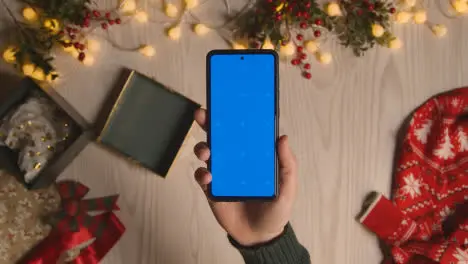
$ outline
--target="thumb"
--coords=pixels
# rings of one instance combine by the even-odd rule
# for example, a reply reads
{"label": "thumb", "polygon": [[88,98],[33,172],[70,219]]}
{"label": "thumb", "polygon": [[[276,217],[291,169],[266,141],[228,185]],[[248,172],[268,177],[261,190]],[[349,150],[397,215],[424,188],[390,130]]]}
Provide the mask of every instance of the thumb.
{"label": "thumb", "polygon": [[297,185],[297,166],[296,159],[289,145],[288,138],[285,134],[279,138],[277,145],[278,156],[279,162],[279,169],[280,197],[288,197],[293,199],[295,197]]}

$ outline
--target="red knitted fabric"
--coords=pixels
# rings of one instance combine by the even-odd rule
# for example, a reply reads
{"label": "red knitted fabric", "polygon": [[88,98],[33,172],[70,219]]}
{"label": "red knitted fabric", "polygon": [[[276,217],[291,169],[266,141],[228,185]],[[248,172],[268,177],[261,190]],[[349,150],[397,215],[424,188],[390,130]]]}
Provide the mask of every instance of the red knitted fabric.
{"label": "red knitted fabric", "polygon": [[395,181],[392,192],[392,202],[381,195],[375,195],[369,206],[359,220],[363,224],[391,247],[392,260],[386,262],[391,263],[419,263],[468,264],[468,88],[461,88],[432,98],[414,112],[404,139],[397,163]]}

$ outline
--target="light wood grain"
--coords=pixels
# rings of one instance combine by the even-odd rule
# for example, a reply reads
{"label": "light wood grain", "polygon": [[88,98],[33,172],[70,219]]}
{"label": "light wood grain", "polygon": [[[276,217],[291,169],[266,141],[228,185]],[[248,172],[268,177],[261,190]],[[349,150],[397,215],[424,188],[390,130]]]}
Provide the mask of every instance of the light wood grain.
{"label": "light wood grain", "polygon": [[[468,84],[468,19],[449,20],[443,17],[432,5],[429,14],[432,21],[446,24],[450,30],[447,37],[437,40],[425,26],[408,25],[395,27],[396,33],[404,42],[403,50],[395,52],[381,48],[370,52],[363,58],[354,58],[349,51],[331,42],[325,46],[335,54],[334,64],[325,67],[313,62],[313,81],[302,79],[297,69],[287,64],[281,65],[281,132],[289,135],[298,158],[300,169],[300,190],[292,221],[298,237],[311,253],[312,263],[346,264],[377,263],[382,259],[375,237],[362,228],[354,219],[364,197],[371,189],[389,194],[395,136],[401,122],[409,112],[433,94]],[[140,263],[175,264],[242,264],[241,256],[230,246],[222,229],[218,226],[193,178],[193,172],[200,164],[192,154],[193,145],[206,137],[199,129],[195,129],[187,141],[170,175],[165,179],[133,166],[93,144],[89,145],[60,177],[78,179],[92,188],[91,196],[119,193],[121,210],[119,215],[128,229],[123,238],[104,259],[103,263],[116,264]],[[163,25],[156,23],[145,24],[132,23],[110,29],[110,37],[125,46],[132,47],[151,42],[156,48],[158,55],[150,60],[138,54],[117,50],[104,41],[95,66],[86,68],[61,52],[57,53],[57,65],[63,76],[57,88],[88,121],[93,121],[122,67],[132,68],[156,79],[200,103],[205,104],[205,55],[211,49],[226,48],[226,44],[215,34],[200,38],[191,33],[188,26],[184,27],[183,39],[176,43],[164,37]],[[223,11],[222,1],[211,0],[196,12],[206,19],[220,18]],[[159,0],[139,1],[145,7],[159,7]],[[7,27],[8,20],[3,9],[0,13],[1,27]],[[115,1],[97,1],[101,7],[114,7]],[[149,13],[157,20],[164,18],[156,9]],[[6,43],[8,36],[0,36],[1,43]],[[2,71],[9,70],[9,66],[1,64]],[[98,32],[96,38],[102,39],[104,35]]]}

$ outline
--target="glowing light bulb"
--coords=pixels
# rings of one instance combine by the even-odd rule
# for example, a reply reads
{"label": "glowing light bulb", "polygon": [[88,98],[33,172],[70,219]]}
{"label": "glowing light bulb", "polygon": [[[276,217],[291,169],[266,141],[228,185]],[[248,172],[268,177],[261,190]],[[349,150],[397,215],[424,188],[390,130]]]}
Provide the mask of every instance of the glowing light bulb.
{"label": "glowing light bulb", "polygon": [[30,76],[35,79],[40,81],[44,81],[46,78],[45,74],[42,68],[37,67]]}
{"label": "glowing light bulb", "polygon": [[275,47],[269,38],[266,38],[262,46],[262,49],[267,49],[274,50],[275,48]]}
{"label": "glowing light bulb", "polygon": [[305,48],[311,53],[316,53],[314,52],[318,51],[319,46],[317,42],[313,40],[310,40],[305,43]]}
{"label": "glowing light bulb", "polygon": [[409,12],[403,11],[399,12],[398,12],[395,17],[396,22],[402,24],[408,23],[412,16]]}
{"label": "glowing light bulb", "polygon": [[454,8],[456,12],[461,13],[463,14],[468,12],[468,3],[466,1],[462,0],[454,0],[452,1],[451,2],[453,8]]}
{"label": "glowing light bulb", "polygon": [[280,53],[285,56],[291,56],[295,54],[296,50],[296,49],[295,45],[291,42],[290,42],[285,45],[282,45],[280,49]]}
{"label": "glowing light bulb", "polygon": [[148,45],[143,45],[143,46],[139,48],[139,52],[143,55],[147,57],[153,57],[155,54],[155,50],[152,46]]}
{"label": "glowing light bulb", "polygon": [[391,49],[399,49],[401,48],[403,44],[401,40],[395,37],[393,37],[388,43],[388,47]]}
{"label": "glowing light bulb", "polygon": [[379,38],[384,35],[385,31],[385,29],[379,24],[373,24],[372,27],[372,35],[377,38]]}
{"label": "glowing light bulb", "polygon": [[35,69],[35,65],[30,63],[25,63],[22,67],[23,74],[27,76],[31,76],[33,73]]}
{"label": "glowing light bulb", "polygon": [[127,13],[131,13],[135,11],[136,9],[136,2],[133,0],[124,0],[121,4],[120,9],[122,12]]}
{"label": "glowing light bulb", "polygon": [[436,24],[431,27],[431,30],[435,36],[440,37],[442,37],[446,35],[447,33],[447,27],[444,25],[440,24]]}
{"label": "glowing light bulb", "polygon": [[425,10],[419,10],[414,13],[413,19],[416,24],[422,24],[426,22],[427,20],[427,14]]}
{"label": "glowing light bulb", "polygon": [[321,63],[324,64],[330,64],[332,61],[332,57],[331,53],[327,52],[317,52],[316,55],[317,60]]}
{"label": "glowing light bulb", "polygon": [[326,13],[330,16],[342,16],[342,13],[341,8],[339,4],[335,2],[331,2],[326,5]]}
{"label": "glowing light bulb", "polygon": [[3,59],[8,63],[14,63],[16,60],[16,54],[18,50],[18,48],[13,46],[9,46],[3,53]]}
{"label": "glowing light bulb", "polygon": [[38,15],[36,11],[34,9],[30,7],[27,7],[23,9],[22,14],[26,21],[32,22],[37,21],[38,17]]}
{"label": "glowing light bulb", "polygon": [[145,23],[147,22],[149,18],[148,19],[148,14],[146,12],[142,11],[138,11],[135,15],[135,19],[139,22],[141,23]]}
{"label": "glowing light bulb", "polygon": [[96,40],[92,39],[88,39],[86,45],[89,51],[94,52],[96,52],[100,50],[100,42]]}
{"label": "glowing light bulb", "polygon": [[415,6],[417,2],[417,0],[404,0],[402,1],[404,6],[407,8],[411,8]]}
{"label": "glowing light bulb", "polygon": [[178,13],[178,11],[177,7],[173,4],[168,3],[167,5],[166,3],[165,10],[165,14],[169,17],[173,18],[177,17]]}
{"label": "glowing light bulb", "polygon": [[89,54],[88,53],[82,62],[85,66],[90,66],[94,65],[95,60],[93,56]]}
{"label": "glowing light bulb", "polygon": [[233,42],[232,45],[232,49],[237,50],[243,50],[248,48],[243,44],[237,42]]}
{"label": "glowing light bulb", "polygon": [[211,28],[209,28],[203,24],[196,24],[193,29],[196,34],[200,36],[207,35],[205,34],[209,33],[210,29]]}
{"label": "glowing light bulb", "polygon": [[187,9],[191,9],[197,6],[198,4],[198,0],[185,0],[185,5]]}
{"label": "glowing light bulb", "polygon": [[180,26],[177,25],[169,29],[167,32],[168,37],[172,40],[179,40],[181,36],[181,30]]}
{"label": "glowing light bulb", "polygon": [[60,22],[56,19],[46,19],[44,22],[44,27],[48,29],[53,33],[55,34],[59,32],[60,30]]}

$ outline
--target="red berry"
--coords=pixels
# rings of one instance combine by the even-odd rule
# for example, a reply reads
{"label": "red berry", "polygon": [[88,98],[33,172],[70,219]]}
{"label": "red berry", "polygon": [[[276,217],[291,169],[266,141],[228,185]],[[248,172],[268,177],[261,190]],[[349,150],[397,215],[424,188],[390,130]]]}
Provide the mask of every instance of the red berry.
{"label": "red berry", "polygon": [[303,60],[305,60],[307,57],[307,55],[303,53],[303,54],[300,55],[300,59]]}
{"label": "red berry", "polygon": [[306,29],[308,26],[306,22],[302,22],[301,21],[300,26],[302,29]]}
{"label": "red berry", "polygon": [[62,45],[67,48],[72,46],[72,44],[70,43],[63,42]]}
{"label": "red berry", "polygon": [[122,22],[120,18],[118,18],[115,20],[116,24],[121,24],[121,22]]}
{"label": "red berry", "polygon": [[301,62],[297,59],[293,59],[292,61],[291,59],[291,64],[293,65],[297,65]]}
{"label": "red berry", "polygon": [[307,19],[310,17],[309,13],[304,12],[303,15],[304,18]]}
{"label": "red berry", "polygon": [[276,20],[278,21],[282,19],[282,18],[281,14],[277,13],[275,17]]}
{"label": "red berry", "polygon": [[311,79],[312,76],[311,73],[307,72],[304,72],[304,77],[308,79]]}
{"label": "red berry", "polygon": [[102,23],[101,26],[104,30],[108,29],[108,24],[106,23]]}
{"label": "red berry", "polygon": [[82,61],[84,60],[86,56],[85,53],[81,52],[81,54],[80,52],[78,58],[81,62]]}
{"label": "red berry", "polygon": [[298,17],[302,17],[303,15],[303,13],[299,11],[299,12],[296,13],[297,18]]}
{"label": "red berry", "polygon": [[305,69],[310,69],[311,67],[312,66],[308,63],[304,64],[304,66]]}
{"label": "red berry", "polygon": [[81,44],[77,42],[73,44],[76,49],[79,49],[81,45],[79,45]]}
{"label": "red berry", "polygon": [[101,13],[100,12],[95,10],[94,12],[93,10],[93,15],[97,18],[101,16]]}
{"label": "red berry", "polygon": [[302,46],[298,46],[297,48],[297,52],[300,53],[304,52],[303,51],[303,47]]}
{"label": "red berry", "polygon": [[306,8],[310,8],[311,6],[311,2],[307,2],[305,6]]}
{"label": "red berry", "polygon": [[395,13],[396,11],[397,10],[393,7],[392,8],[391,7],[389,11],[391,12],[389,13]]}
{"label": "red berry", "polygon": [[371,11],[373,11],[375,6],[373,4],[369,4],[368,6],[368,10]]}
{"label": "red berry", "polygon": [[107,22],[111,25],[114,25],[115,21],[116,20],[110,20]]}
{"label": "red berry", "polygon": [[108,11],[105,15],[106,18],[109,19],[111,18],[111,13],[109,12]]}
{"label": "red berry", "polygon": [[290,4],[287,8],[288,13],[289,12],[292,12],[293,10],[293,6],[291,5]]}
{"label": "red berry", "polygon": [[296,37],[296,38],[298,41],[302,41],[303,39],[303,35],[302,34],[298,34]]}
{"label": "red berry", "polygon": [[324,22],[320,19],[316,19],[314,22],[317,26],[321,26],[323,23]]}
{"label": "red berry", "polygon": [[321,36],[321,31],[317,30],[314,31],[314,36],[317,38]]}

